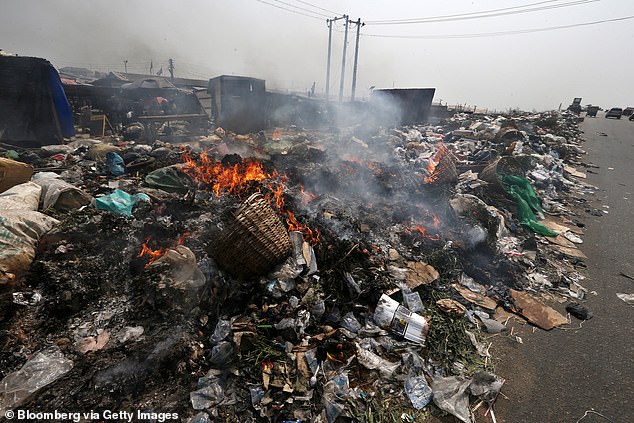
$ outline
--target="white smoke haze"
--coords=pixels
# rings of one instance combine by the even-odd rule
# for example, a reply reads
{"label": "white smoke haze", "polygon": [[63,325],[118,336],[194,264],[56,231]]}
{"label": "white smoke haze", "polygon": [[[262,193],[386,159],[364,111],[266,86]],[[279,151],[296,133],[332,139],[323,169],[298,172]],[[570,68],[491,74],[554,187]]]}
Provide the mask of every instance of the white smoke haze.
{"label": "white smoke haze", "polygon": [[[245,75],[265,79],[269,88],[306,92],[315,81],[317,94],[325,91],[327,32],[325,17],[319,20],[288,12],[255,0],[192,0],[178,3],[165,0],[113,0],[106,2],[75,0],[3,0],[0,16],[0,48],[10,52],[47,58],[56,66],[82,66],[104,71],[122,71],[127,59],[129,72],[147,72],[151,60],[156,71],[162,67],[165,74],[168,58],[174,59],[177,76],[206,79],[221,74]],[[511,108],[546,110],[568,105],[574,97],[583,97],[583,104],[596,104],[604,107],[632,105],[629,93],[620,87],[630,76],[634,58],[623,50],[631,40],[631,20],[552,31],[497,37],[441,39],[401,39],[372,37],[367,35],[448,35],[499,32],[575,24],[634,15],[634,2],[602,0],[578,6],[493,18],[414,25],[365,25],[360,43],[357,98],[367,97],[369,87],[436,87],[436,100],[500,110]],[[313,4],[367,21],[445,15],[517,6],[526,2],[495,0],[457,0],[449,4],[413,1],[383,2],[324,0]],[[338,98],[343,33],[340,21],[333,32],[331,96]],[[349,96],[352,77],[355,27],[350,27],[344,92]],[[289,0],[292,5],[309,8],[306,4]],[[317,14],[326,12],[312,8]]]}

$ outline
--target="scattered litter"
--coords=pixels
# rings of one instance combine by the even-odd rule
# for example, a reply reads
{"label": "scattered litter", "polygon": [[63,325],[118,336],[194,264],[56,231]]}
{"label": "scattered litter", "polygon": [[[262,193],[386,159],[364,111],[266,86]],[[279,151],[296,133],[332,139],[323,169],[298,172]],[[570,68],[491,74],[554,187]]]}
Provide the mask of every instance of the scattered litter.
{"label": "scattered litter", "polygon": [[583,320],[588,320],[593,317],[593,313],[584,306],[578,303],[571,303],[566,306],[566,311],[578,319]]}
{"label": "scattered litter", "polygon": [[616,293],[617,297],[629,305],[634,306],[634,294],[618,293]]}

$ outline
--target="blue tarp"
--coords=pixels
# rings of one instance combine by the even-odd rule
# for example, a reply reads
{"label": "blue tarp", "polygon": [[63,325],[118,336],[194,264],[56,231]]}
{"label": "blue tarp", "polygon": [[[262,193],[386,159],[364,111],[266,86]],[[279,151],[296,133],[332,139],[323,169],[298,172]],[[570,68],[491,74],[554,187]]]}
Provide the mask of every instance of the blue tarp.
{"label": "blue tarp", "polygon": [[49,64],[50,86],[57,116],[62,133],[64,137],[71,137],[75,135],[71,109],[62,85],[60,77],[56,69],[51,65]]}
{"label": "blue tarp", "polygon": [[71,110],[63,89],[59,75],[49,61],[40,58],[16,56],[0,56],[0,129],[0,142],[21,147],[37,147],[45,145],[62,143],[64,137],[70,137],[74,134]]}

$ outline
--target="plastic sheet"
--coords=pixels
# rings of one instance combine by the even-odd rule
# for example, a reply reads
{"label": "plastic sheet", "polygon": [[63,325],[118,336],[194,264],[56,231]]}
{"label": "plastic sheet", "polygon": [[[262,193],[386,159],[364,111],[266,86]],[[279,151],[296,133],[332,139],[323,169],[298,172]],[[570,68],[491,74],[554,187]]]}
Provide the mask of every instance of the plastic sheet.
{"label": "plastic sheet", "polygon": [[529,228],[534,232],[547,236],[554,236],[558,233],[549,229],[537,221],[535,213],[541,213],[542,209],[536,194],[528,181],[522,177],[510,175],[506,175],[501,178],[509,195],[517,202],[518,208],[518,213],[521,224]]}
{"label": "plastic sheet", "polygon": [[452,376],[448,377],[438,377],[432,380],[433,401],[439,408],[453,415],[463,422],[468,423],[472,422],[469,411],[469,396],[468,389],[471,381],[457,376]]}
{"label": "plastic sheet", "polygon": [[217,405],[224,400],[225,396],[224,391],[218,383],[214,382],[207,386],[190,393],[190,399],[192,406],[195,410],[202,410],[217,406]]}
{"label": "plastic sheet", "polygon": [[97,209],[108,211],[116,214],[130,217],[132,214],[132,210],[135,204],[140,201],[150,202],[150,197],[142,193],[131,195],[124,191],[116,189],[113,193],[105,196],[96,198],[95,201],[95,205]]}
{"label": "plastic sheet", "polygon": [[19,405],[31,394],[60,378],[71,370],[73,366],[73,361],[65,358],[58,347],[50,347],[37,353],[17,371],[9,374],[0,382],[0,415],[4,415],[5,411]]}
{"label": "plastic sheet", "polygon": [[210,342],[215,345],[219,343],[227,338],[231,332],[231,324],[229,320],[224,320],[220,319],[217,323],[214,332],[210,338]]}
{"label": "plastic sheet", "polygon": [[413,406],[415,409],[419,410],[425,407],[432,399],[432,390],[429,386],[424,376],[409,376],[405,382],[405,391]]}
{"label": "plastic sheet", "polygon": [[361,365],[368,369],[373,370],[377,370],[381,373],[382,377],[387,378],[391,377],[395,370],[398,368],[399,364],[390,362],[384,359],[370,351],[361,347],[359,344],[355,344],[357,352],[357,359]]}
{"label": "plastic sheet", "polygon": [[145,181],[148,186],[168,192],[181,193],[186,193],[192,184],[191,180],[187,175],[182,172],[175,166],[170,166],[158,169],[151,172],[145,177]]}

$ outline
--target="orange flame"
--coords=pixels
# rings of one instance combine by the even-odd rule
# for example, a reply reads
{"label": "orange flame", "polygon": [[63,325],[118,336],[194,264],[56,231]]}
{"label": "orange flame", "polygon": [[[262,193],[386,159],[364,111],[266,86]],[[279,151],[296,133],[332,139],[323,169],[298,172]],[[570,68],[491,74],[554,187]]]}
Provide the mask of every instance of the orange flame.
{"label": "orange flame", "polygon": [[[145,266],[147,269],[151,264],[164,255],[171,249],[169,248],[159,248],[156,250],[154,250],[148,245],[152,237],[147,237],[145,241],[142,246],[142,248],[137,257],[142,257],[146,256],[149,257],[149,261]],[[190,232],[186,231],[179,237],[174,246],[183,245],[185,238],[190,235]]]}
{"label": "orange flame", "polygon": [[[318,230],[312,230],[305,225],[299,223],[292,212],[286,209],[284,194],[288,179],[287,175],[281,175],[275,170],[269,173],[264,170],[260,162],[253,160],[249,160],[230,166],[226,166],[220,163],[213,162],[206,153],[201,153],[199,164],[185,152],[182,157],[185,163],[184,172],[192,177],[196,181],[210,186],[215,195],[228,194],[241,195],[253,188],[253,182],[261,182],[263,187],[268,191],[265,195],[265,199],[270,205],[275,207],[280,215],[284,216],[290,230],[302,232],[305,239],[315,245],[319,242],[320,235]],[[313,194],[305,192],[303,186],[300,185],[300,192],[301,200],[304,205],[316,198]]]}
{"label": "orange flame", "polygon": [[437,214],[434,213],[433,218],[433,226],[435,227],[439,227],[440,223],[440,221],[437,215]]}
{"label": "orange flame", "polygon": [[231,193],[238,195],[244,193],[249,187],[252,182],[262,181],[271,177],[263,168],[261,163],[254,160],[249,160],[230,166],[226,166],[220,163],[216,163],[210,160],[205,152],[200,155],[200,164],[198,164],[189,156],[184,153],[183,158],[185,165],[183,171],[196,181],[204,183],[211,186],[213,192],[217,197],[223,192]]}
{"label": "orange flame", "polygon": [[438,234],[432,235],[428,235],[427,233],[427,229],[420,225],[416,224],[411,227],[405,227],[405,232],[409,234],[413,232],[413,231],[417,231],[423,238],[431,240],[436,241],[440,240],[440,235]]}
{"label": "orange flame", "polygon": [[147,268],[155,261],[162,256],[169,250],[167,249],[160,248],[156,250],[153,250],[147,245],[151,239],[148,237],[142,246],[142,250],[140,252],[137,257],[149,256],[149,260],[145,267]]}
{"label": "orange flame", "polygon": [[320,232],[316,229],[312,230],[307,226],[298,222],[296,219],[294,214],[290,211],[286,210],[286,214],[287,216],[286,221],[289,227],[289,231],[296,231],[300,232],[304,235],[304,239],[309,242],[314,246],[320,242],[321,238]]}
{"label": "orange flame", "polygon": [[313,194],[304,190],[304,186],[301,184],[299,184],[300,190],[301,201],[302,205],[306,206],[308,203],[315,199],[316,196]]}
{"label": "orange flame", "polygon": [[427,166],[428,175],[424,177],[424,184],[430,184],[436,182],[439,176],[436,172],[437,167],[448,150],[444,143],[437,143],[437,150],[435,154],[431,157]]}

